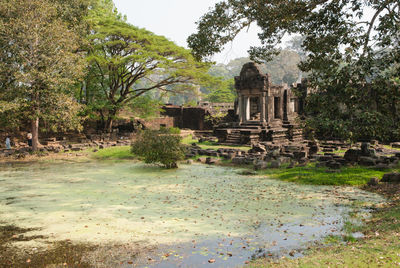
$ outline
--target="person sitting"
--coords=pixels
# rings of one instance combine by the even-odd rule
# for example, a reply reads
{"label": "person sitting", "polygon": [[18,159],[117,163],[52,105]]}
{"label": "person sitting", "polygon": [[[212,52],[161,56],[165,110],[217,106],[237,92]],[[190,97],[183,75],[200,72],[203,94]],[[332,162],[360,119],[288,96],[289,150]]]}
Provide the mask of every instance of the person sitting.
{"label": "person sitting", "polygon": [[31,147],[32,147],[32,134],[30,133],[27,134],[28,146]]}

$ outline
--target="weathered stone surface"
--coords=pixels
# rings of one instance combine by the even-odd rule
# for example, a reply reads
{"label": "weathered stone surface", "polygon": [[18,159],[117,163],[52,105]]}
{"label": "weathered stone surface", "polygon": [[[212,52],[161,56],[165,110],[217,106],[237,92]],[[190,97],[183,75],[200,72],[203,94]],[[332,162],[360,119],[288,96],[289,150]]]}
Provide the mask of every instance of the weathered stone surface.
{"label": "weathered stone surface", "polygon": [[281,166],[281,162],[277,160],[275,160],[271,162],[270,165],[271,168],[280,168]]}
{"label": "weathered stone surface", "polygon": [[256,161],[256,163],[254,165],[254,169],[256,170],[260,170],[267,169],[268,167],[268,162],[262,161]]}
{"label": "weathered stone surface", "polygon": [[332,169],[339,169],[343,166],[338,162],[334,161],[330,161],[326,163],[326,166]]}
{"label": "weathered stone surface", "polygon": [[195,154],[189,153],[185,155],[185,157],[186,159],[191,158],[197,156]]}
{"label": "weathered stone surface", "polygon": [[346,151],[344,157],[347,161],[352,162],[358,162],[359,158],[361,155],[361,150],[355,149],[350,149]]}
{"label": "weathered stone surface", "polygon": [[363,142],[361,145],[361,154],[365,156],[367,156],[369,154],[369,150],[370,144],[366,142]]}
{"label": "weathered stone surface", "polygon": [[298,160],[302,158],[305,158],[306,156],[306,152],[302,151],[298,152],[293,152],[294,158]]}
{"label": "weathered stone surface", "polygon": [[309,148],[308,154],[310,155],[314,155],[318,153],[319,149],[318,145],[311,145]]}
{"label": "weathered stone surface", "polygon": [[211,158],[212,157],[207,157],[205,163],[209,165],[212,165],[217,163],[218,161],[219,163],[219,159]]}
{"label": "weathered stone surface", "polygon": [[396,172],[392,173],[387,173],[383,175],[381,182],[398,183],[400,183],[400,173],[395,173]]}
{"label": "weathered stone surface", "polygon": [[259,143],[258,144],[254,144],[252,147],[252,151],[255,152],[265,152],[267,151],[264,145],[263,145]]}
{"label": "weathered stone surface", "polygon": [[200,162],[205,163],[206,162],[206,158],[201,157],[200,159],[199,157],[197,161]]}
{"label": "weathered stone surface", "polygon": [[317,160],[321,162],[325,162],[333,160],[333,157],[330,155],[320,155],[322,156],[319,156],[318,155]]}
{"label": "weathered stone surface", "polygon": [[395,142],[391,144],[391,147],[394,148],[400,148],[400,142]]}
{"label": "weathered stone surface", "polygon": [[370,179],[367,184],[369,186],[375,186],[379,184],[379,179],[375,177],[374,177]]}
{"label": "weathered stone surface", "polygon": [[241,165],[245,164],[246,159],[245,157],[237,156],[236,157],[232,159],[232,163],[237,165]]}
{"label": "weathered stone surface", "polygon": [[379,163],[373,168],[380,170],[384,170],[389,168],[389,165],[384,163]]}
{"label": "weathered stone surface", "polygon": [[375,159],[371,157],[361,156],[358,161],[360,165],[365,166],[374,166],[376,165],[376,161]]}
{"label": "weathered stone surface", "polygon": [[283,156],[281,156],[276,159],[276,160],[280,162],[282,164],[289,163],[291,162],[291,158]]}

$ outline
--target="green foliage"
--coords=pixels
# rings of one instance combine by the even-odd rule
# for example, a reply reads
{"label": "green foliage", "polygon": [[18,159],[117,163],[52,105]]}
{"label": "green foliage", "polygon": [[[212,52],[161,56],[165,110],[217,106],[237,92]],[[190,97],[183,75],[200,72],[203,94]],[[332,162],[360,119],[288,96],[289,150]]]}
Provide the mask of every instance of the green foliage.
{"label": "green foliage", "polygon": [[181,130],[177,127],[166,128],[162,127],[161,130],[161,132],[165,132],[171,134],[177,134],[177,135],[181,134]]}
{"label": "green foliage", "polygon": [[249,51],[251,58],[259,62],[270,60],[279,53],[278,46],[285,34],[294,34],[302,36],[293,41],[291,47],[301,54],[300,70],[307,73],[310,88],[314,89],[307,103],[308,127],[313,128],[322,137],[350,138],[354,140],[376,138],[382,140],[393,140],[400,139],[400,93],[399,88],[400,66],[399,34],[400,30],[399,4],[397,0],[377,1],[373,0],[359,1],[331,1],[327,0],[317,1],[288,1],[274,0],[266,2],[255,0],[226,0],[217,3],[214,8],[204,15],[198,23],[198,32],[187,38],[195,56],[199,58],[206,58],[215,53],[220,52],[224,45],[234,39],[237,34],[252,23],[256,23],[262,31],[259,35],[262,46],[252,47]]}
{"label": "green foliage", "polygon": [[209,90],[212,91],[206,96],[206,100],[215,103],[225,103],[234,102],[236,97],[236,91],[234,85],[234,81],[233,79],[229,79],[221,82],[220,87],[213,89]]}
{"label": "green foliage", "polygon": [[[80,22],[78,18],[73,21],[66,18],[75,10],[76,14],[80,13],[79,7],[73,7],[62,1],[36,0],[9,0],[0,2],[0,67],[0,100],[8,102],[19,106],[15,113],[11,114],[3,111],[0,116],[6,121],[8,116],[12,116],[12,120],[29,120],[33,122],[43,121],[53,129],[73,129],[81,127],[76,117],[77,112],[80,108],[72,98],[74,84],[82,77],[85,66],[81,54],[77,53],[80,43],[80,36],[74,31]],[[38,130],[37,125],[32,128],[34,149],[37,145],[37,134]],[[69,9],[65,9],[68,5]]]}
{"label": "green foliage", "polygon": [[[300,63],[301,57],[299,53],[293,50],[287,49],[283,49],[278,55],[274,56],[270,62],[260,64],[261,70],[264,73],[268,73],[271,78],[271,82],[274,84],[280,84],[285,83],[289,85],[297,81],[299,76],[300,71],[297,65]],[[243,57],[232,60],[227,64],[218,64],[210,68],[209,73],[214,76],[218,77],[222,77],[226,80],[231,79],[239,75],[243,65],[252,60],[247,57]]]}
{"label": "green foliage", "polygon": [[166,92],[170,91],[195,90],[197,84],[201,83],[208,79],[208,64],[197,62],[188,50],[178,46],[164,37],[134,26],[128,23],[118,14],[113,6],[107,0],[106,4],[94,10],[89,17],[91,32],[88,38],[89,44],[87,49],[90,75],[87,90],[95,92],[91,94],[92,98],[88,99],[99,112],[105,123],[105,130],[111,131],[112,121],[120,110],[130,104],[134,100],[153,90]]}
{"label": "green foliage", "polygon": [[129,103],[130,110],[132,111],[134,115],[140,118],[148,118],[155,117],[160,114],[158,113],[162,110],[160,108],[162,104],[159,100],[152,97],[148,95],[145,95],[138,97],[133,100]]}
{"label": "green foliage", "polygon": [[186,147],[180,143],[182,139],[178,134],[172,134],[176,130],[172,130],[165,128],[163,128],[158,131],[156,130],[145,130],[139,133],[136,140],[132,143],[131,150],[132,153],[142,158],[147,163],[160,163],[166,168],[177,168],[177,162],[184,159]]}

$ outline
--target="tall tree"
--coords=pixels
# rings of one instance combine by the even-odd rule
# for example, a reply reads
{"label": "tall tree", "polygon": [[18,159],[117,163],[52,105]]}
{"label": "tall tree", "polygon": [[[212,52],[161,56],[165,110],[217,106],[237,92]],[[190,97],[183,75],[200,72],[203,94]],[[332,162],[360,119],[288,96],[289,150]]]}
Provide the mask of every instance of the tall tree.
{"label": "tall tree", "polygon": [[18,105],[19,113],[13,116],[21,116],[30,121],[33,138],[33,149],[37,150],[39,143],[39,124],[40,120],[54,123],[53,128],[65,127],[70,128],[76,126],[76,115],[78,107],[70,94],[71,87],[82,74],[84,65],[77,50],[79,45],[79,39],[69,23],[63,19],[59,10],[63,10],[56,1],[40,0],[5,0],[0,2],[0,42],[1,46],[0,53],[0,97],[5,101]]}
{"label": "tall tree", "polygon": [[100,90],[102,107],[99,111],[105,119],[105,131],[111,131],[113,122],[118,112],[133,100],[152,90],[170,91],[175,89],[170,85],[184,85],[188,88],[206,78],[209,64],[201,63],[195,60],[190,51],[176,45],[164,37],[155,35],[149,31],[133,26],[126,22],[115,12],[110,15],[109,10],[107,16],[98,11],[92,18],[92,33],[89,37],[90,43],[88,49],[91,72],[95,74],[92,85],[97,85]]}
{"label": "tall tree", "polygon": [[307,123],[322,136],[357,139],[362,138],[377,138],[385,140],[400,138],[400,95],[397,78],[400,77],[400,14],[400,0],[335,0],[296,0],[292,1],[276,0],[267,1],[251,0],[225,0],[216,4],[214,9],[205,14],[198,24],[198,32],[189,37],[188,42],[197,58],[204,58],[221,51],[223,45],[234,39],[238,32],[254,22],[263,30],[259,35],[262,46],[252,47],[249,52],[253,60],[260,61],[270,58],[279,51],[278,46],[285,34],[299,34],[305,39],[302,46],[307,56],[300,66],[303,71],[308,72],[309,85],[317,90],[309,97],[308,108],[309,117]]}

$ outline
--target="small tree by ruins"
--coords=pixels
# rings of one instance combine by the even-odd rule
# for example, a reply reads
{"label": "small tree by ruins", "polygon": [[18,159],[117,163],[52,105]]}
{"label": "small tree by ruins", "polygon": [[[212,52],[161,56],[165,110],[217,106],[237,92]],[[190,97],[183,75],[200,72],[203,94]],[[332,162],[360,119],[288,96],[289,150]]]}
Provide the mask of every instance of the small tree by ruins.
{"label": "small tree by ruins", "polygon": [[177,161],[183,160],[185,155],[186,147],[181,143],[182,139],[179,134],[175,133],[174,129],[163,128],[159,130],[144,130],[139,133],[137,138],[133,144],[132,142],[131,151],[132,153],[142,158],[145,163],[160,163],[166,168],[178,168]]}

